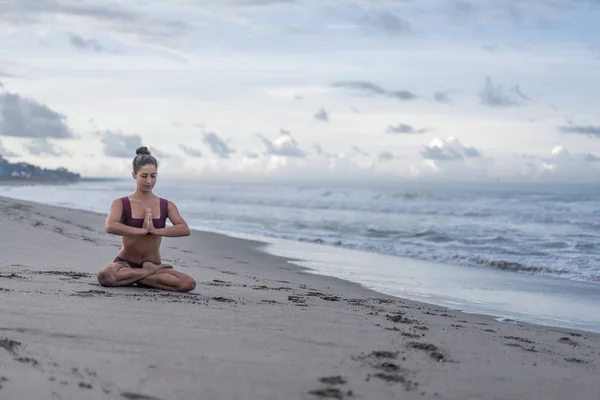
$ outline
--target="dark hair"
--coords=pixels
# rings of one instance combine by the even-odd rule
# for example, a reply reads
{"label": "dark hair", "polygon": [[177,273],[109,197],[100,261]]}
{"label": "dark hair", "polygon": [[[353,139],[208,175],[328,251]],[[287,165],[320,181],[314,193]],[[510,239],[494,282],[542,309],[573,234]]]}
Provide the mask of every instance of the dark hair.
{"label": "dark hair", "polygon": [[133,160],[133,169],[136,174],[140,168],[145,165],[153,165],[158,168],[158,163],[155,157],[151,155],[151,153],[147,147],[140,147],[136,149],[136,155]]}

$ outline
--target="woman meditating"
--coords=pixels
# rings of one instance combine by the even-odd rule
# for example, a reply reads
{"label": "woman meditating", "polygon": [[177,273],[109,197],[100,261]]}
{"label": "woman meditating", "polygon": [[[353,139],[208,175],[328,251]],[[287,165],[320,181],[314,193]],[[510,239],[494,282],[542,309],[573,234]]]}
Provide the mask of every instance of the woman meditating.
{"label": "woman meditating", "polygon": [[[133,177],[137,183],[137,190],[132,194],[113,201],[105,225],[106,233],[123,236],[123,245],[112,264],[104,267],[98,273],[98,281],[103,287],[136,285],[172,291],[189,292],[197,286],[195,280],[185,273],[175,270],[172,266],[162,263],[159,251],[162,237],[178,237],[190,235],[190,230],[174,203],[155,195],[152,191],[156,183],[158,163],[145,146],[136,149],[136,156],[133,160]],[[167,217],[174,226],[166,227]]]}

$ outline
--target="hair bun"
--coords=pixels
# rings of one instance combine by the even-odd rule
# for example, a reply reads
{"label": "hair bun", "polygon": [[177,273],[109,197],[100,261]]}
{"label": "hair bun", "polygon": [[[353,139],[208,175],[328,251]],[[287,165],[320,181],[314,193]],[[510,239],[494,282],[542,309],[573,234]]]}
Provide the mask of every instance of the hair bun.
{"label": "hair bun", "polygon": [[144,146],[145,147],[140,147],[137,149],[136,150],[136,155],[150,155],[151,153],[148,149],[148,148]]}

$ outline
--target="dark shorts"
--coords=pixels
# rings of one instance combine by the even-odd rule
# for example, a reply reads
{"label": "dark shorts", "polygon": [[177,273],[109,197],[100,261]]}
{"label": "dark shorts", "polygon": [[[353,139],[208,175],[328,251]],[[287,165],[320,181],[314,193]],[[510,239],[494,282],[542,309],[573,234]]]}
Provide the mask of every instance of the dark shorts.
{"label": "dark shorts", "polygon": [[113,262],[116,263],[126,264],[128,266],[132,268],[142,268],[142,265],[140,264],[133,263],[129,261],[123,259],[117,256],[114,260]]}

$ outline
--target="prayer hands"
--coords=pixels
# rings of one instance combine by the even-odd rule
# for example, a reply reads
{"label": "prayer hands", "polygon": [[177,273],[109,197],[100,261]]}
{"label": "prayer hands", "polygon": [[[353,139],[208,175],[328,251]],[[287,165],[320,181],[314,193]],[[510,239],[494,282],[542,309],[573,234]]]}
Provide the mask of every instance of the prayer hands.
{"label": "prayer hands", "polygon": [[143,229],[146,230],[147,234],[153,234],[155,230],[155,228],[153,224],[153,219],[152,212],[151,208],[147,208],[145,217],[143,225]]}

